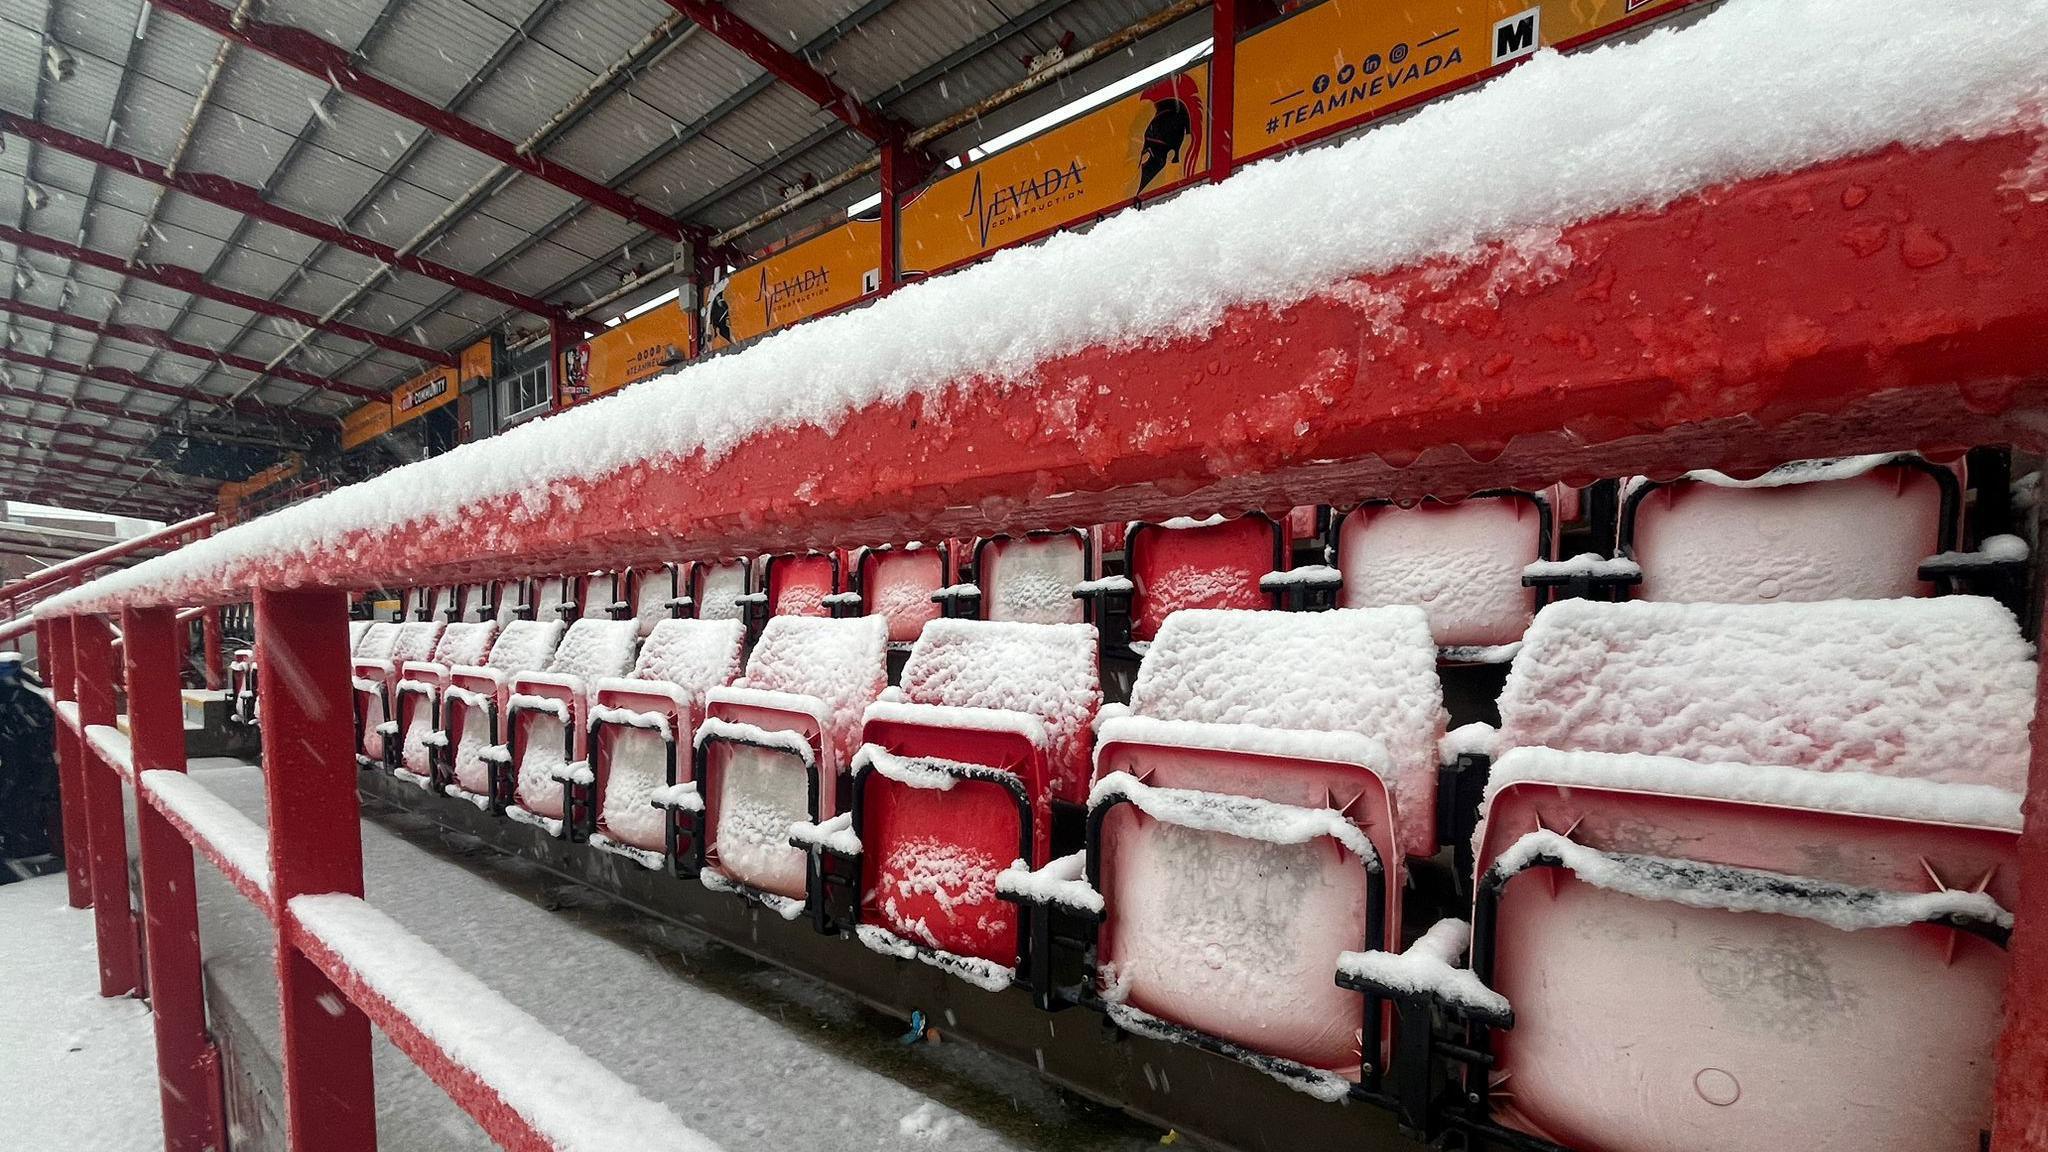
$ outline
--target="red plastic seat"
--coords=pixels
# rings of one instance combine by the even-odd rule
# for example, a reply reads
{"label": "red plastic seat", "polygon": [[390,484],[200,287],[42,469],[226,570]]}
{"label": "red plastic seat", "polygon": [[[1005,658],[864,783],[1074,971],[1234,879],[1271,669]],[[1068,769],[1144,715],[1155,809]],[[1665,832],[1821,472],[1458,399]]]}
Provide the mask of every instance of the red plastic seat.
{"label": "red plastic seat", "polygon": [[743,599],[751,594],[751,567],[745,560],[694,561],[686,566],[682,580],[684,595],[691,601],[689,614],[704,620],[744,620]]}
{"label": "red plastic seat", "polygon": [[1125,538],[1126,573],[1133,584],[1130,603],[1130,636],[1134,645],[1150,644],[1170,613],[1184,609],[1257,609],[1274,607],[1274,594],[1260,586],[1261,577],[1288,568],[1284,527],[1264,516],[1256,514],[1232,520],[1215,517],[1203,521],[1180,519],[1131,526]]}
{"label": "red plastic seat", "polygon": [[440,701],[452,667],[480,665],[486,660],[498,630],[495,621],[458,621],[445,626],[429,660],[399,663],[399,676],[394,690],[393,715],[399,746],[393,771],[423,787],[433,787],[435,751],[441,726]]}
{"label": "red plastic seat", "polygon": [[427,658],[444,625],[433,621],[411,620],[404,623],[377,624],[366,631],[358,652],[352,658],[352,683],[355,717],[357,762],[360,767],[382,766],[386,758],[386,740],[393,709],[393,691],[400,662]]}
{"label": "red plastic seat", "polygon": [[665,619],[653,626],[628,677],[597,681],[596,703],[591,712],[592,746],[590,750],[594,799],[587,803],[593,846],[618,851],[651,867],[661,867],[669,851],[670,814],[652,803],[660,790],[691,779],[692,759],[685,743],[702,718],[706,691],[730,684],[741,672],[745,635],[742,622]]}
{"label": "red plastic seat", "polygon": [[621,600],[625,602],[627,614],[634,620],[638,631],[643,640],[650,636],[660,622],[671,617],[671,603],[686,593],[679,585],[677,568],[671,564],[652,567],[630,569],[621,574]]}
{"label": "red plastic seat", "polygon": [[577,576],[545,576],[530,581],[530,607],[533,620],[575,620],[582,614],[584,579]]}
{"label": "red plastic seat", "polygon": [[805,821],[815,824],[839,813],[841,785],[860,737],[862,713],[886,685],[886,623],[878,617],[838,619],[778,615],[767,621],[748,661],[746,676],[732,686],[708,690],[704,717],[695,734],[699,834],[693,838],[700,877],[707,887],[738,891],[793,919],[809,906],[814,885],[807,853],[788,844],[792,824]]}
{"label": "red plastic seat", "polygon": [[496,770],[505,750],[498,748],[499,722],[506,709],[514,675],[545,669],[566,629],[561,621],[514,620],[501,626],[484,665],[450,667],[443,693],[441,749],[444,790],[482,806],[510,803],[511,795],[497,791],[500,775]]}
{"label": "red plastic seat", "polygon": [[942,609],[933,596],[948,585],[950,573],[946,549],[914,546],[905,549],[883,548],[861,550],[855,563],[855,585],[862,614],[882,617],[888,624],[888,641],[894,646],[907,646],[917,639],[926,622],[939,618]]}
{"label": "red plastic seat", "polygon": [[1192,610],[1169,616],[1138,672],[1128,714],[1099,724],[1087,865],[1102,911],[1097,947],[1099,990],[1113,1019],[1128,1029],[1223,1050],[1321,1097],[1338,1099],[1360,1078],[1378,1028],[1363,996],[1334,987],[1337,957],[1369,940],[1392,939],[1399,926],[1403,857],[1435,853],[1435,783],[1444,718],[1434,642],[1419,608],[1398,606],[1313,613]]}
{"label": "red plastic seat", "polygon": [[501,630],[511,623],[522,618],[532,619],[528,597],[528,583],[519,579],[498,580],[492,587],[489,605],[491,617],[499,626]]}
{"label": "red plastic seat", "polygon": [[814,553],[769,556],[763,562],[764,603],[768,616],[830,616],[828,599],[839,592],[839,563],[836,554]]}
{"label": "red plastic seat", "polygon": [[1051,624],[1084,622],[1086,606],[1074,596],[1074,588],[1094,576],[1088,534],[1078,530],[1035,533],[1018,537],[999,536],[979,541],[975,551],[975,574],[980,593],[979,616],[985,620]]}
{"label": "red plastic seat", "polygon": [[1343,578],[1337,601],[1340,607],[1371,607],[1410,603],[1423,610],[1445,659],[1490,663],[1509,659],[1538,607],[1538,590],[1522,586],[1523,570],[1529,563],[1550,558],[1551,512],[1541,498],[1523,491],[1475,496],[1453,503],[1427,500],[1408,508],[1385,502],[1364,504],[1339,518],[1334,534],[1334,560]]}
{"label": "red plastic seat", "polygon": [[1512,1029],[1492,1033],[1494,1120],[1582,1152],[1731,1152],[1794,1147],[1832,1152],[1973,1152],[1989,1123],[1991,1075],[2007,964],[2002,944],[2017,896],[2017,841],[2036,671],[2012,615],[1989,599],[1963,598],[1742,605],[1561,602],[1537,616],[1502,700],[1504,758],[1495,765],[1480,846],[1472,968],[1512,1005]]}
{"label": "red plastic seat", "polygon": [[506,704],[508,771],[513,802],[506,814],[559,835],[564,831],[565,799],[563,775],[572,775],[587,756],[587,716],[599,681],[624,675],[632,666],[638,644],[638,629],[632,621],[584,618],[569,624],[544,671],[525,671],[513,675]]}
{"label": "red plastic seat", "polygon": [[1935,589],[1917,575],[1922,560],[1953,547],[1960,502],[1956,473],[1911,456],[1871,456],[1790,464],[1749,481],[1737,481],[1715,471],[1692,472],[1671,483],[1632,482],[1623,505],[1619,545],[1642,569],[1638,599],[1680,602],[1760,602],[1888,598],[1931,595]]}
{"label": "red plastic seat", "polygon": [[1086,793],[1092,722],[1101,703],[1096,632],[1091,625],[935,620],[925,627],[904,668],[901,688],[868,708],[847,826],[859,843],[857,933],[867,946],[890,955],[913,955],[989,990],[1007,985],[1024,963],[1018,908],[998,896],[995,877],[1020,859],[1035,868],[1048,863],[1054,798],[1078,802]]}

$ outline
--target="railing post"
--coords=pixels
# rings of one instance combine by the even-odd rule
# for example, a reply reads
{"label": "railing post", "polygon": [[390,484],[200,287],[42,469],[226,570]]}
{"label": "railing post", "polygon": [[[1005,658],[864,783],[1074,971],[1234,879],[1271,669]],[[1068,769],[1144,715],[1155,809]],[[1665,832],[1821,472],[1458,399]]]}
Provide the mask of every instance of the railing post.
{"label": "railing post", "polygon": [[256,648],[264,733],[263,758],[269,821],[269,848],[279,929],[277,960],[281,1001],[287,1146],[295,1152],[373,1152],[377,1144],[369,1021],[293,943],[287,902],[296,895],[318,893],[363,894],[362,862],[347,641],[347,595],[337,591],[284,592],[258,588],[255,602]]}
{"label": "railing post", "polygon": [[[60,808],[69,906],[82,909],[92,906],[89,845],[90,841],[86,811],[82,745],[78,735],[60,714],[55,721],[55,746],[59,763]],[[44,623],[45,654],[41,657],[45,681],[54,701],[76,701],[76,691],[73,673],[74,633],[71,617],[55,617]]]}
{"label": "railing post", "polygon": [[123,654],[133,764],[135,769],[145,947],[151,996],[166,1152],[206,1152],[223,1148],[221,1087],[218,1052],[207,1030],[192,847],[146,798],[141,784],[145,771],[186,771],[180,669],[188,635],[171,608],[127,609],[122,616]]}
{"label": "railing post", "polygon": [[90,851],[90,867],[102,996],[126,996],[140,990],[136,926],[131,908],[122,782],[114,766],[103,761],[83,738],[86,727],[116,724],[116,664],[113,652],[113,632],[106,618],[96,615],[73,616],[73,672],[80,722],[80,774],[83,778]]}
{"label": "railing post", "polygon": [[205,608],[202,614],[202,644],[204,676],[207,688],[214,691],[222,690],[226,684],[226,667],[223,651],[223,629],[220,609],[217,605]]}

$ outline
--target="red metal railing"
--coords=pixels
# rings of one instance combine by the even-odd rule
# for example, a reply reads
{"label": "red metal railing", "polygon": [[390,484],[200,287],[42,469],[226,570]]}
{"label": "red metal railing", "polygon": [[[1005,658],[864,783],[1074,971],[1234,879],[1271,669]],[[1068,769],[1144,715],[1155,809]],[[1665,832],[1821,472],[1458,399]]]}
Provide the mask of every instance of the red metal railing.
{"label": "red metal railing", "polygon": [[174,547],[211,533],[218,518],[215,514],[206,513],[50,566],[21,579],[0,587],[0,643],[16,641],[34,629],[34,622],[29,613],[38,602],[54,593],[80,584],[108,566],[151,549]]}

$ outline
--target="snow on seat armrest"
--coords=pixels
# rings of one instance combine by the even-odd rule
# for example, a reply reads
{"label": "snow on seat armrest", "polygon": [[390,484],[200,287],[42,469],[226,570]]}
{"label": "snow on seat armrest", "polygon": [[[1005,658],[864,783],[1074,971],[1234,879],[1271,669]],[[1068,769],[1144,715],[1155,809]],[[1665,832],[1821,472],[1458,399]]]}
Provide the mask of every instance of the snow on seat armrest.
{"label": "snow on seat armrest", "polygon": [[972,599],[979,600],[983,594],[978,584],[972,583],[955,583],[938,589],[931,594],[931,599],[941,602],[955,600]]}
{"label": "snow on seat armrest", "polygon": [[1135,591],[1135,584],[1129,577],[1121,575],[1114,575],[1096,579],[1077,582],[1072,587],[1073,595],[1080,598],[1092,598],[1116,595],[1129,595]]}
{"label": "snow on seat armrest", "polygon": [[1326,565],[1308,565],[1287,570],[1266,573],[1259,578],[1259,586],[1264,589],[1282,589],[1295,587],[1332,588],[1340,586],[1343,582],[1343,574],[1339,569]]}
{"label": "snow on seat armrest", "polygon": [[718,1152],[718,1145],[683,1124],[668,1108],[655,1102],[360,898],[330,893],[295,897],[287,904],[296,940],[323,972],[401,1048],[462,1099],[462,1088],[484,1087],[502,1101],[505,1109],[480,1108],[487,1131],[497,1140],[523,1147],[522,1133],[562,1149],[631,1148],[648,1152]]}
{"label": "snow on seat armrest", "polygon": [[1033,871],[1020,859],[997,875],[995,883],[998,896],[1041,907],[1054,906],[1074,912],[1099,918],[1105,910],[1104,898],[1085,878],[1085,850],[1054,859],[1042,868]]}
{"label": "snow on seat armrest", "polygon": [[649,794],[649,802],[651,806],[662,810],[696,812],[704,811],[703,799],[695,781],[684,781],[654,789]]}
{"label": "snow on seat armrest", "polygon": [[1640,582],[1642,575],[1641,567],[1633,560],[1626,557],[1607,558],[1588,551],[1564,560],[1538,560],[1525,565],[1522,571],[1522,584],[1532,587],[1559,587],[1581,582],[1592,588],[1611,588],[1626,587]]}
{"label": "snow on seat armrest", "polygon": [[1340,952],[1336,962],[1337,984],[1355,991],[1372,992],[1399,999],[1425,998],[1466,1018],[1498,1027],[1513,1027],[1513,1011],[1507,999],[1481,982],[1475,973],[1458,965],[1465,952],[1471,929],[1463,919],[1447,918],[1436,923],[1404,952],[1394,953],[1376,950]]}
{"label": "snow on seat armrest", "polygon": [[821,822],[798,821],[791,824],[789,840],[791,846],[815,853],[825,853],[845,859],[857,859],[862,853],[862,844],[852,825],[852,813],[848,811]]}

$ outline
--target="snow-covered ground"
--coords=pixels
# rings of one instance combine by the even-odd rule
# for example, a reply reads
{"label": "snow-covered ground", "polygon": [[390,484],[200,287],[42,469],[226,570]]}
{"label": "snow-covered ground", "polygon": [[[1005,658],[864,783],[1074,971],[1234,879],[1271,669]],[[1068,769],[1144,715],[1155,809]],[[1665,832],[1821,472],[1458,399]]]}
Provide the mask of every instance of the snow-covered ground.
{"label": "snow-covered ground", "polygon": [[[903,1048],[897,1026],[815,981],[750,959],[694,933],[664,927],[481,846],[448,850],[424,820],[382,816],[363,823],[367,899],[376,907],[729,1152],[785,1152],[790,1148],[1132,1152],[1156,1147],[1161,1132],[1104,1110],[1075,1106],[1032,1072],[957,1042]],[[278,1025],[269,924],[204,862],[199,863],[202,935],[215,1013],[230,1012],[274,1050]],[[384,1152],[469,1152],[493,1147],[480,1129],[400,1053],[377,1038],[379,1145]],[[262,781],[257,769],[214,760],[193,762],[194,779],[255,820],[264,820]],[[90,979],[90,956],[80,956],[80,980]]]}
{"label": "snow-covered ground", "polygon": [[156,1152],[163,1147],[150,1013],[142,1001],[100,998],[91,912],[67,907],[65,877],[54,875],[0,887],[0,1142],[10,1149],[61,1149],[65,1152]]}

